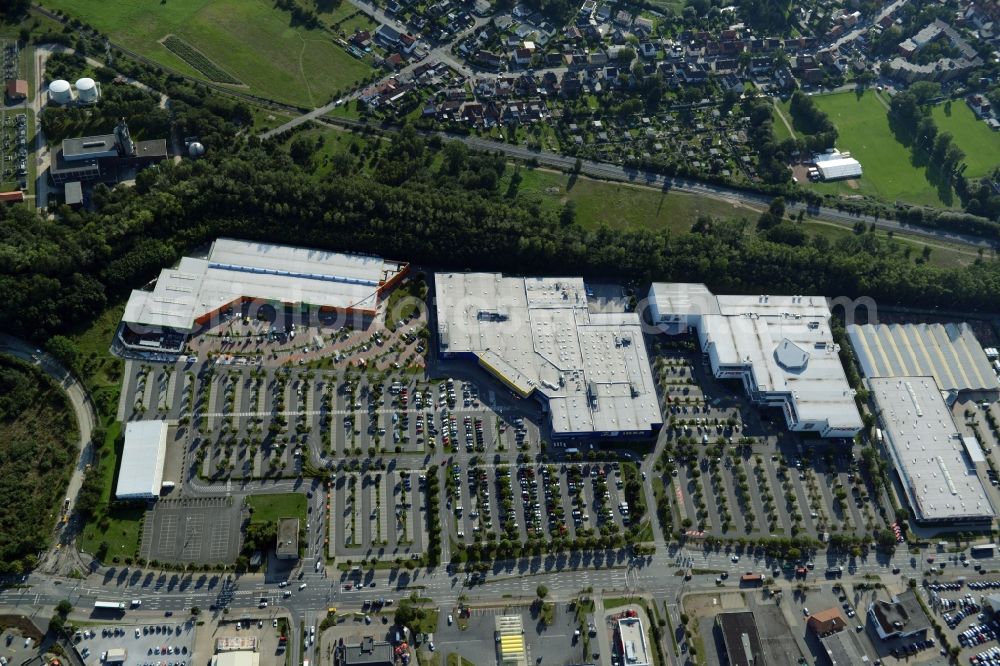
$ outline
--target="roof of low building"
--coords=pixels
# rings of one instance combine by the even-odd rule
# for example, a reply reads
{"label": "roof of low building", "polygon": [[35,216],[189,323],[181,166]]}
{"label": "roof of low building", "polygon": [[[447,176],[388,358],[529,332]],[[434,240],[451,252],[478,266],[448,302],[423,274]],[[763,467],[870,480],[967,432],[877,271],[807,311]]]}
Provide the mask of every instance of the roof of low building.
{"label": "roof of low building", "polygon": [[947,391],[1000,391],[1000,383],[970,325],[965,322],[953,323],[887,324],[849,325],[847,331],[863,374],[867,377],[932,376],[940,388]]}
{"label": "roof of low building", "polygon": [[165,459],[168,424],[163,420],[130,421],[126,426],[124,445],[116,489],[116,498],[150,498],[158,495],[161,487]]}
{"label": "roof of low building", "polygon": [[444,273],[435,275],[439,340],[443,352],[475,354],[483,365],[524,398],[537,390],[548,399],[553,431],[558,434],[585,434],[611,432],[646,431],[663,423],[639,319],[634,312],[589,312],[583,278],[533,278],[505,277],[498,273]]}
{"label": "roof of low building", "polygon": [[722,632],[727,655],[731,666],[758,666],[764,662],[764,653],[752,611],[722,612],[716,617]]}
{"label": "roof of low building", "polygon": [[913,632],[929,626],[929,621],[918,601],[915,593],[912,589],[908,589],[890,601],[880,600],[875,600],[871,607],[876,620],[885,634],[890,634],[900,631]]}
{"label": "roof of low building", "polygon": [[991,518],[995,515],[986,490],[973,461],[975,452],[968,449],[938,386],[932,377],[874,377],[865,380],[869,387],[883,431],[886,448],[901,479],[915,518],[919,521],[974,520]]}
{"label": "roof of low building", "polygon": [[215,241],[207,258],[183,257],[177,268],[163,269],[152,291],[133,291],[126,306],[123,321],[132,324],[167,327],[187,331],[192,330],[198,319],[243,298],[285,303],[298,303],[344,310],[375,311],[380,286],[403,270],[404,265],[388,262],[379,257],[338,253],[330,251],[220,238]]}

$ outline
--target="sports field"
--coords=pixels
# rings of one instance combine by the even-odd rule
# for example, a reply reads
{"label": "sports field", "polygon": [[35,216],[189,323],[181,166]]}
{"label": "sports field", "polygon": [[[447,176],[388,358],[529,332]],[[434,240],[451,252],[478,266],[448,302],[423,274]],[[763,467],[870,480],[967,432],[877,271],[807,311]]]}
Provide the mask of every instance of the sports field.
{"label": "sports field", "polygon": [[[355,83],[371,69],[341,49],[323,31],[290,25],[290,15],[275,8],[265,0],[119,0],[112,2],[95,2],[91,0],[43,0],[47,8],[61,10],[90,24],[110,37],[115,42],[186,74],[207,79],[221,71],[242,83],[249,93],[307,107],[319,106],[330,100],[336,92]],[[172,40],[173,52],[161,43],[171,34],[180,40]]]}
{"label": "sports field", "polygon": [[870,90],[859,97],[853,92],[813,96],[814,101],[833,121],[839,132],[838,149],[849,152],[862,163],[863,177],[855,181],[815,184],[818,190],[826,192],[866,194],[874,195],[891,202],[899,200],[915,204],[942,206],[949,204],[939,197],[937,189],[926,179],[926,168],[913,165],[911,151],[896,140],[890,129],[886,108]]}
{"label": "sports field", "polygon": [[989,129],[983,121],[979,121],[964,101],[953,101],[948,112],[944,104],[933,107],[933,117],[939,130],[949,132],[953,135],[955,142],[966,154],[965,161],[967,165],[966,176],[972,178],[986,175],[1000,164],[1000,133]]}

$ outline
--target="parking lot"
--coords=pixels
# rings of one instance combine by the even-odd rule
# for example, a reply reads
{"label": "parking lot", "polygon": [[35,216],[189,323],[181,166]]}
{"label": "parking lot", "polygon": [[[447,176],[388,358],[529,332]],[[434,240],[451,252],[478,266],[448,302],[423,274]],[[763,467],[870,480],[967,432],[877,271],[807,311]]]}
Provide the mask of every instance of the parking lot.
{"label": "parking lot", "polygon": [[404,466],[420,467],[432,452],[477,455],[537,452],[541,435],[537,424],[527,421],[509,406],[497,405],[497,395],[491,390],[483,397],[472,383],[448,379],[428,381],[400,371],[374,377],[351,369],[319,370],[304,368],[256,368],[185,362],[169,365],[128,361],[120,412],[127,418],[165,418],[177,421],[176,437],[183,451],[183,470],[217,480],[298,475],[307,453],[330,469],[344,464],[345,458],[402,456]]}
{"label": "parking lot", "polygon": [[570,538],[614,536],[631,525],[628,505],[624,498],[620,463],[525,464],[453,463],[448,470],[446,508],[453,518],[449,527],[453,539],[459,542],[472,543],[499,539],[523,542],[531,540],[548,541],[561,537]]}
{"label": "parking lot", "polygon": [[815,538],[834,533],[871,534],[874,530],[890,528],[892,517],[885,509],[888,504],[883,492],[872,482],[867,463],[848,442],[804,437],[786,430],[778,412],[748,405],[739,386],[714,380],[699,354],[666,353],[657,357],[656,372],[664,398],[665,442],[657,468],[674,509],[673,521],[693,535],[739,536],[806,535]]}
{"label": "parking lot", "polygon": [[131,624],[101,627],[91,626],[77,632],[74,636],[74,643],[87,664],[97,666],[103,663],[103,655],[112,648],[123,648],[126,652],[125,664],[129,666],[156,666],[162,663],[172,663],[176,666],[186,666],[194,663],[191,658],[195,634],[194,622],[180,623]]}
{"label": "parking lot", "polygon": [[333,537],[329,546],[329,557],[342,556],[351,559],[393,559],[422,554],[427,538],[426,529],[425,504],[421,490],[423,486],[420,472],[407,470],[390,470],[385,472],[347,473],[338,475],[330,492],[329,530]]}
{"label": "parking lot", "polygon": [[[0,127],[2,127],[3,159],[0,174],[0,192],[15,189],[28,191],[30,142],[34,134],[26,105],[20,104],[9,108],[5,105],[0,105]],[[4,81],[25,79],[26,75],[24,65],[27,61],[18,44],[18,40],[9,39],[0,41],[3,54]]]}
{"label": "parking lot", "polygon": [[0,635],[0,656],[11,666],[20,665],[38,654],[38,641],[41,637],[35,629],[26,634],[16,628],[8,627]]}
{"label": "parking lot", "polygon": [[993,612],[987,598],[1000,593],[1000,576],[992,575],[978,576],[973,575],[944,581],[926,581],[920,591],[932,616],[942,627],[953,644],[961,648],[959,659],[962,663],[995,665],[1000,663],[1000,616]]}
{"label": "parking lot", "polygon": [[[475,664],[496,664],[498,657],[495,636],[497,615],[520,615],[523,623],[525,644],[528,663],[556,664],[591,662],[582,655],[583,642],[573,634],[577,628],[574,610],[568,604],[557,603],[552,605],[551,614],[552,622],[547,625],[542,621],[538,610],[520,606],[507,608],[471,609],[467,616],[459,617],[459,610],[455,608],[443,609],[438,618],[438,625],[434,633],[435,652],[442,655],[457,654]],[[447,622],[449,613],[453,619],[452,625]]]}
{"label": "parking lot", "polygon": [[144,559],[171,562],[187,562],[201,564],[231,563],[237,558],[240,543],[241,507],[230,498],[208,498],[200,499],[160,500],[147,512],[140,544],[140,554]]}

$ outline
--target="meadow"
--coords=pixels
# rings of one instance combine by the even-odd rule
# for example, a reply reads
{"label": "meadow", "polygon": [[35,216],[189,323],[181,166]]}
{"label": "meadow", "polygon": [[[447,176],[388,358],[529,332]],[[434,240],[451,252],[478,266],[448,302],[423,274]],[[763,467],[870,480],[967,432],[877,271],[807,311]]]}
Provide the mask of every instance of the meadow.
{"label": "meadow", "polygon": [[[171,0],[163,3],[135,0],[96,3],[91,0],[45,0],[45,6],[81,19],[109,36],[111,40],[182,73],[209,80],[213,71],[225,72],[241,83],[240,87],[250,93],[305,107],[314,107],[326,103],[338,92],[356,83],[370,72],[369,66],[355,59],[334,43],[329,35],[321,30],[291,24],[291,15],[281,11],[265,0]],[[162,44],[172,34],[208,60],[186,60]]]}
{"label": "meadow", "polygon": [[522,179],[514,195],[519,199],[536,199],[542,209],[559,211],[569,201],[575,202],[575,221],[585,228],[596,228],[603,225],[616,229],[668,229],[680,232],[689,230],[698,216],[705,215],[717,218],[747,218],[755,221],[760,212],[748,207],[738,207],[722,201],[675,192],[665,192],[655,189],[570,176],[564,173],[509,165],[500,187],[501,192],[508,192],[511,177],[516,170]]}
{"label": "meadow", "polygon": [[1000,132],[989,129],[983,121],[979,121],[964,101],[954,101],[950,105],[944,104],[933,107],[932,114],[939,131],[946,131],[952,133],[955,143],[967,154],[964,161],[967,165],[966,176],[970,178],[985,176],[1000,165]]}
{"label": "meadow", "polygon": [[873,195],[890,202],[901,201],[913,204],[940,206],[954,205],[957,201],[944,199],[934,185],[927,180],[925,167],[916,165],[910,150],[896,139],[890,128],[886,107],[872,90],[859,96],[853,92],[814,96],[814,100],[819,108],[826,112],[840,133],[836,148],[850,153],[862,163],[863,175],[859,180],[815,184],[816,189],[822,192]]}

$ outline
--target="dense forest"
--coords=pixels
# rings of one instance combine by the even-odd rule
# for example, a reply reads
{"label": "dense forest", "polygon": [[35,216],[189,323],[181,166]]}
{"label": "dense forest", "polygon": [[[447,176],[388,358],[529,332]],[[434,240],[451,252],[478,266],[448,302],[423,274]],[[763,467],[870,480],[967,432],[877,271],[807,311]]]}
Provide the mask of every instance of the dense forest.
{"label": "dense forest", "polygon": [[719,291],[868,295],[887,302],[953,308],[992,308],[1000,285],[1000,263],[986,262],[963,268],[943,269],[910,257],[901,245],[863,232],[834,243],[795,234],[763,237],[733,224],[699,224],[697,232],[681,234],[650,230],[582,229],[566,216],[507,199],[497,188],[505,163],[497,156],[471,154],[460,144],[422,138],[410,129],[366,153],[338,155],[338,175],[314,179],[307,155],[296,163],[285,148],[236,140],[202,160],[167,163],[139,175],[135,188],[96,188],[96,213],[60,209],[55,219],[44,219],[25,207],[0,209],[0,290],[9,295],[0,308],[4,330],[36,340],[91,321],[111,297],[119,297],[148,280],[187,250],[222,235],[370,253],[453,269],[488,269],[535,274],[582,274],[595,277],[704,281]]}
{"label": "dense forest", "polygon": [[0,355],[0,450],[0,573],[20,573],[34,567],[36,554],[48,546],[50,531],[56,520],[76,455],[76,423],[65,396],[43,373],[29,365],[7,356]]}

